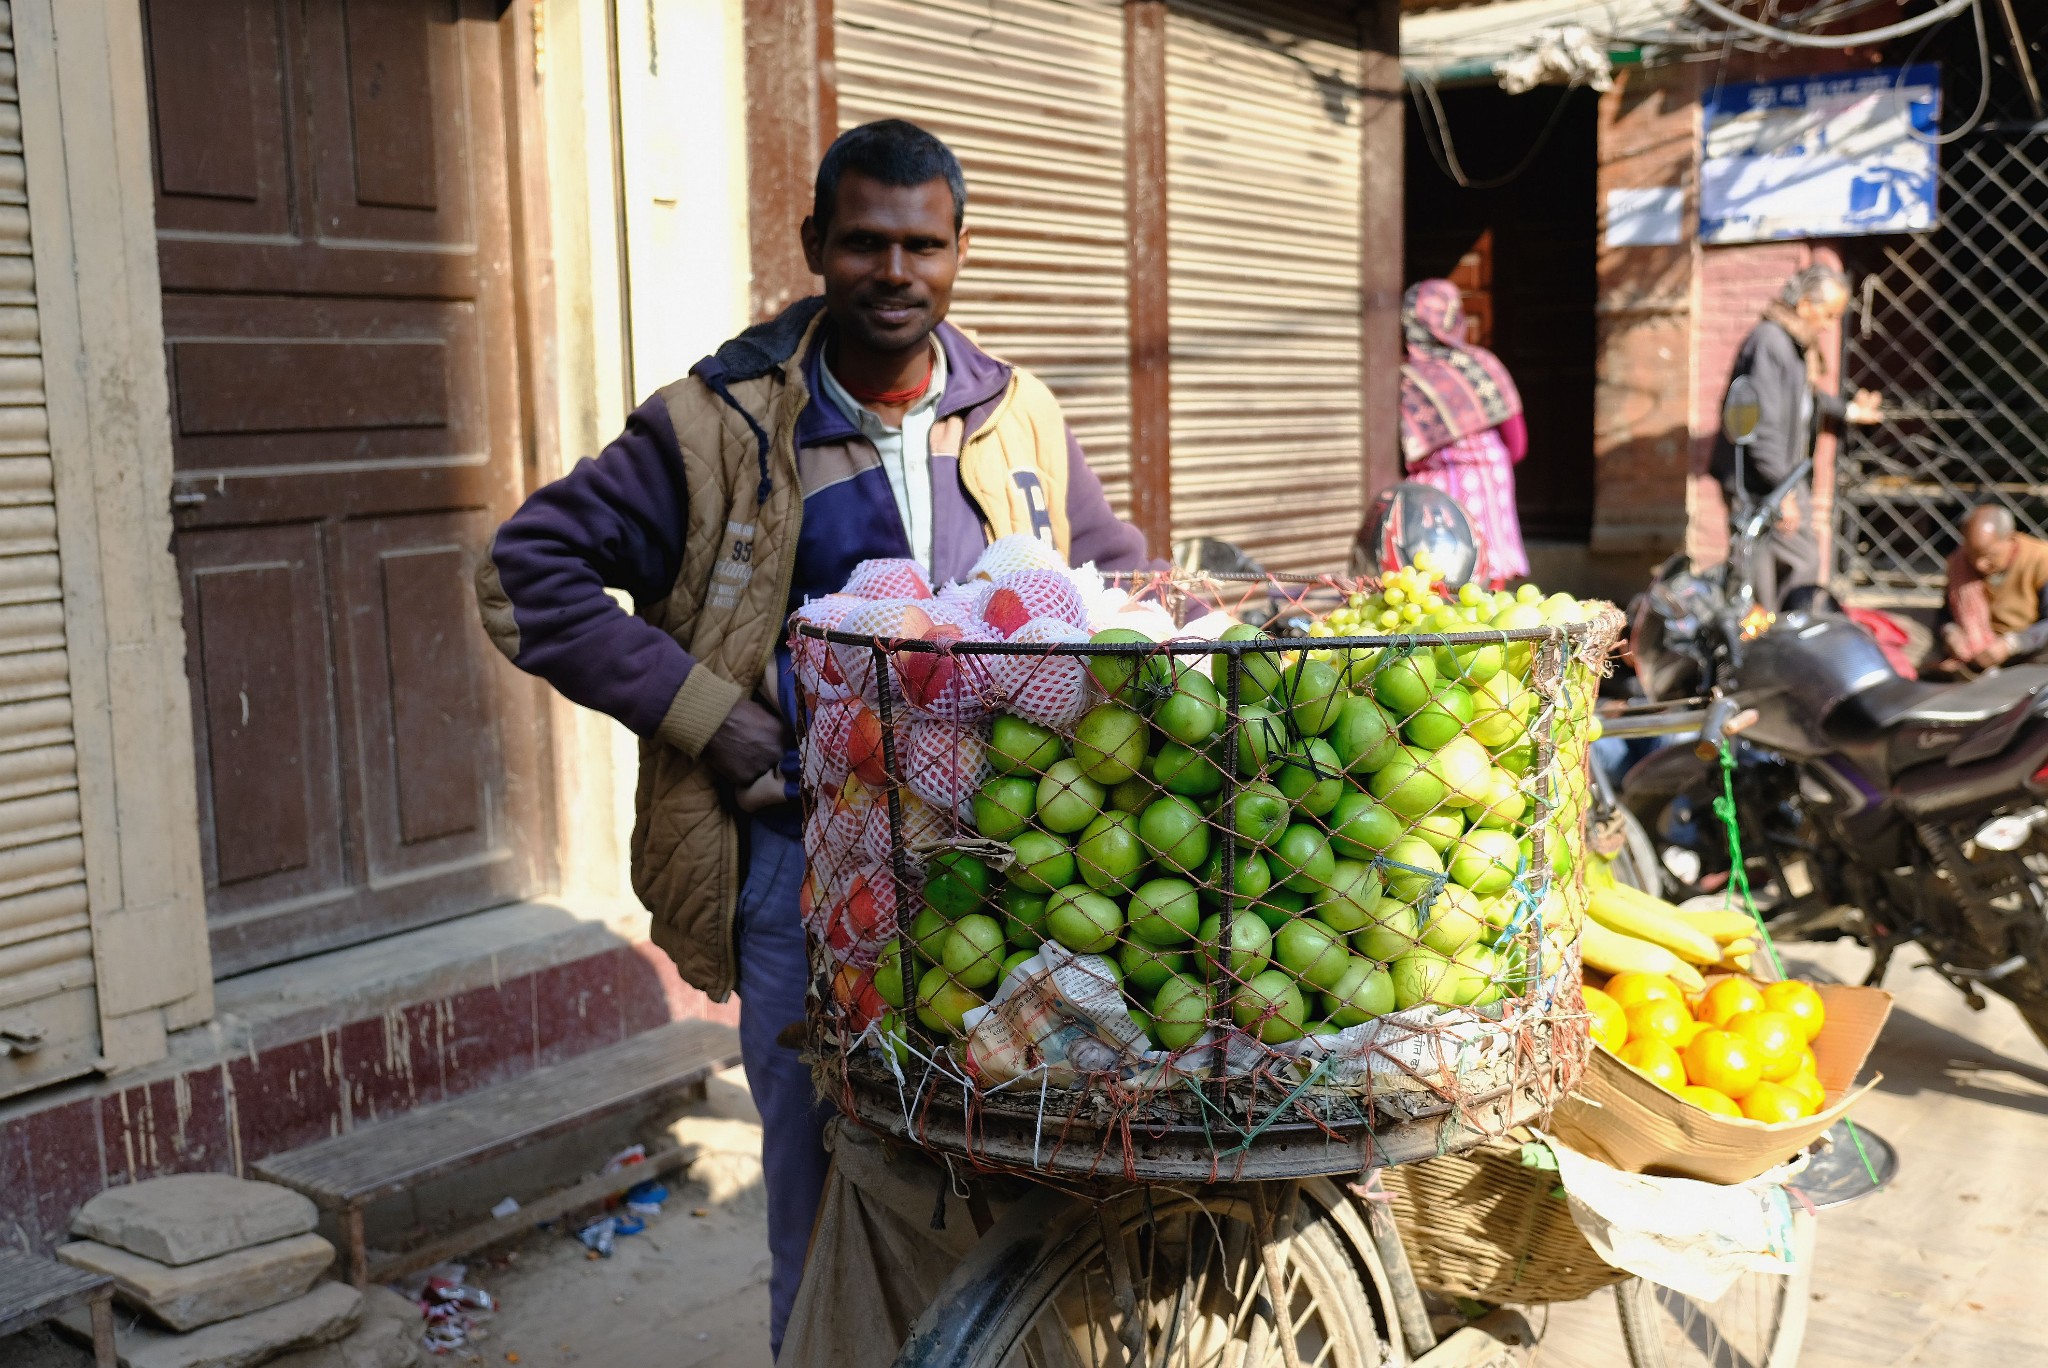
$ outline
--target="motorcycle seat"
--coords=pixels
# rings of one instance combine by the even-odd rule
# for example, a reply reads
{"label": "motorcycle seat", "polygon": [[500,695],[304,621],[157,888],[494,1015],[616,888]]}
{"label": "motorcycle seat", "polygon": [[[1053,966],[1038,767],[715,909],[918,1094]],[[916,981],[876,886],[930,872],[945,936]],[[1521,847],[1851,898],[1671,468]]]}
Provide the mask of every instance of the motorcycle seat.
{"label": "motorcycle seat", "polygon": [[1930,728],[1970,728],[2002,716],[2048,688],[2048,666],[2018,666],[1988,674],[1967,682],[1940,684],[1893,678],[1844,699],[1827,721],[1831,731],[1839,724],[1844,730],[1868,735],[1909,725]]}

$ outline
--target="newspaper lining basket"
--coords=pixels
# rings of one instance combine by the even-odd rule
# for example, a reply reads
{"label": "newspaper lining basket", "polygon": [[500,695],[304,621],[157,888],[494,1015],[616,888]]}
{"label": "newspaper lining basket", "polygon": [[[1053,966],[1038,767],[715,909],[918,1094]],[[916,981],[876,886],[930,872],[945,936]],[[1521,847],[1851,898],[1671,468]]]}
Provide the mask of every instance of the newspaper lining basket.
{"label": "newspaper lining basket", "polygon": [[1350,624],[1400,591],[1359,581],[1146,576],[1092,590],[1085,573],[1037,566],[931,592],[902,562],[866,562],[854,582],[909,593],[835,595],[799,609],[792,633],[809,865],[804,904],[817,976],[811,1035],[820,1090],[867,1124],[995,1168],[1147,1179],[1344,1171],[1466,1147],[1546,1112],[1575,1083],[1587,1050],[1576,953],[1585,786],[1584,721],[1619,618],[1607,607],[1573,622],[1437,623],[1444,630],[1365,635]]}

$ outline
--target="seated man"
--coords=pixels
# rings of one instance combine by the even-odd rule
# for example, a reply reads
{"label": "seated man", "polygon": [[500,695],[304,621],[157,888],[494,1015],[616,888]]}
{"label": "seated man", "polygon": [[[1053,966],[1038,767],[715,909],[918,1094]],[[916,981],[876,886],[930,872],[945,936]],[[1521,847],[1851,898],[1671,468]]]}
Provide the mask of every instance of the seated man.
{"label": "seated man", "polygon": [[1948,558],[1945,620],[1940,635],[1948,656],[1936,667],[1945,671],[1982,670],[2031,658],[2048,646],[2048,543],[2018,531],[2011,510],[1997,504],[1975,507],[1964,521],[1962,545]]}

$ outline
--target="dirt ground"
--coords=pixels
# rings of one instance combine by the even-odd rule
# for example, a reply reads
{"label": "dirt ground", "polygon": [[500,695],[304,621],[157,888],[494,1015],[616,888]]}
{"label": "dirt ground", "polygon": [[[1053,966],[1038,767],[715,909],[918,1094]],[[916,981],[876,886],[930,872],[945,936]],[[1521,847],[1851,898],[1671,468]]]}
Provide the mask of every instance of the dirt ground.
{"label": "dirt ground", "polygon": [[[1895,962],[1889,984],[1899,1002],[1873,1057],[1885,1079],[1859,1111],[1861,1122],[1897,1146],[1902,1172],[1890,1190],[1823,1216],[1803,1368],[2048,1363],[2048,1324],[2039,1313],[2048,1284],[2048,1057],[2002,1001],[1979,1015],[1905,953]],[[499,1296],[502,1310],[467,1356],[469,1363],[618,1368],[766,1368],[767,1262],[756,1152],[760,1130],[737,1070],[714,1081],[708,1102],[680,1130],[706,1154],[643,1234],[619,1241],[615,1258],[595,1261],[565,1233],[537,1232],[517,1248],[476,1263],[471,1279]],[[1625,1361],[1610,1293],[1531,1313],[1545,1337],[1529,1359],[1533,1368],[1610,1368]],[[1853,946],[1808,946],[1789,955],[1795,974],[1859,980],[1865,956]],[[55,1341],[17,1339],[0,1357],[28,1368],[82,1368],[89,1358]]]}

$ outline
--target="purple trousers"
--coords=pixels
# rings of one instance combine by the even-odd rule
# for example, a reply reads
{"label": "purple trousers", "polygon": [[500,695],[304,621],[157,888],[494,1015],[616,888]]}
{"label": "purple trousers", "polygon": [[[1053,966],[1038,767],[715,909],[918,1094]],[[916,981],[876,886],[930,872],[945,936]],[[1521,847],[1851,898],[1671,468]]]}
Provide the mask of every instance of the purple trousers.
{"label": "purple trousers", "polygon": [[798,898],[805,870],[802,845],[754,822],[747,873],[738,904],[738,994],[740,1001],[740,1034],[744,1071],[763,1126],[762,1159],[771,1261],[770,1351],[778,1354],[799,1284],[828,1169],[821,1133],[833,1109],[815,1096],[811,1074],[796,1048],[777,1042],[784,1029],[803,1020],[809,969]]}

